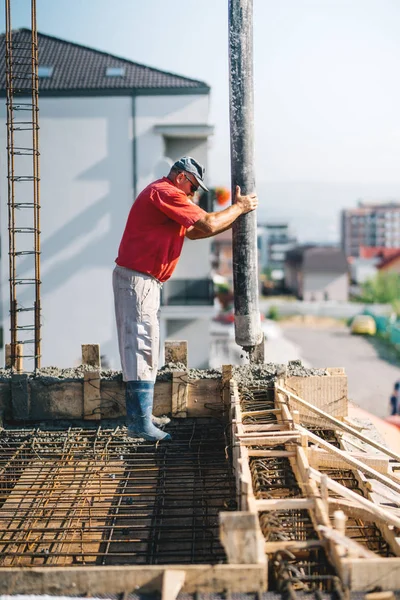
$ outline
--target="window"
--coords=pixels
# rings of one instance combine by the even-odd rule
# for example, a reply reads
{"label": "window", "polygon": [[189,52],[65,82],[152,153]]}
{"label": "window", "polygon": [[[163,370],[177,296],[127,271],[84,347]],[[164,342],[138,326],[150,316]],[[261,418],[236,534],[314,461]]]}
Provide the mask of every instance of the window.
{"label": "window", "polygon": [[107,67],[106,70],[106,76],[109,77],[123,77],[125,74],[125,68],[123,67]]}
{"label": "window", "polygon": [[52,76],[54,68],[51,66],[47,66],[43,65],[38,67],[38,77],[41,78],[49,78]]}

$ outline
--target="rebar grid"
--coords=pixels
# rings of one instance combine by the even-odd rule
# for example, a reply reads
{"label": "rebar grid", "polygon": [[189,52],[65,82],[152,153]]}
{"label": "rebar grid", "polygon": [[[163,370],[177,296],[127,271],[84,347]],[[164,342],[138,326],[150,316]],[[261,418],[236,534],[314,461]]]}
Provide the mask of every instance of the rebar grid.
{"label": "rebar grid", "polygon": [[289,461],[287,457],[275,457],[271,458],[250,458],[250,469],[252,476],[254,494],[257,499],[266,499],[296,497],[303,496],[297,482]]}
{"label": "rebar grid", "polygon": [[225,456],[224,426],[217,421],[188,419],[170,423],[167,428],[174,437],[171,443],[158,445],[134,442],[120,429],[70,429],[66,431],[20,430],[1,432],[0,437],[0,566],[56,566],[65,565],[207,563],[225,562],[225,554],[219,542],[218,512],[235,508],[234,480]]}
{"label": "rebar grid", "polygon": [[[348,518],[346,525],[346,535],[350,538],[356,541],[370,550],[382,556],[394,556],[389,545],[383,537],[381,532],[373,521],[366,522],[361,519]],[[320,472],[326,475],[340,484],[365,497],[364,491],[360,488],[359,483],[352,470],[348,470],[320,468]],[[333,492],[329,492],[332,497],[341,497]]]}
{"label": "rebar grid", "polygon": [[269,511],[261,512],[259,516],[260,526],[266,541],[270,542],[277,541],[303,541],[313,539],[317,539],[317,535],[307,510],[294,510],[287,510]]}
{"label": "rebar grid", "polygon": [[9,259],[10,307],[10,323],[11,343],[10,366],[18,371],[22,370],[22,359],[28,359],[32,370],[40,367],[41,342],[40,269],[40,211],[39,136],[38,41],[36,25],[36,0],[31,0],[31,32],[17,31],[13,33],[11,22],[11,0],[6,0],[6,38],[5,43],[6,65],[7,142]]}
{"label": "rebar grid", "polygon": [[[243,413],[258,411],[275,410],[274,393],[274,388],[268,388],[262,389],[254,388],[250,388],[246,390],[241,390],[240,399],[241,408]],[[255,420],[261,423],[263,422],[263,418],[260,414]]]}
{"label": "rebar grid", "polygon": [[281,593],[283,597],[292,600],[303,598],[306,593],[309,597],[312,593],[317,600],[322,600],[327,594],[332,594],[340,600],[344,600],[345,596],[339,577],[335,574],[334,570],[326,560],[324,551],[321,549],[309,550],[307,559],[300,559],[287,551],[281,551],[275,554],[271,562],[272,566],[270,576],[271,583],[275,585],[277,590]]}
{"label": "rebar grid", "polygon": [[341,447],[337,436],[335,430],[327,428],[322,427],[317,425],[306,424],[306,428],[316,435],[318,435],[320,438],[336,447]]}
{"label": "rebar grid", "polygon": [[[278,553],[270,563],[272,567],[270,575],[277,590],[287,595],[294,600],[296,596],[296,590],[309,593],[313,592],[320,599],[322,591],[342,595],[340,582],[328,560],[323,548],[316,550],[309,549],[293,553]],[[299,497],[303,495],[287,457],[257,457],[249,459],[254,492],[256,499]],[[266,511],[259,514],[260,526],[266,542],[289,541],[306,541],[318,538],[308,510],[291,510]],[[244,423],[265,423],[277,421],[273,389],[257,390],[252,389],[241,395],[241,405]],[[331,441],[333,432],[319,427],[315,431]],[[285,450],[284,446],[275,449]]]}

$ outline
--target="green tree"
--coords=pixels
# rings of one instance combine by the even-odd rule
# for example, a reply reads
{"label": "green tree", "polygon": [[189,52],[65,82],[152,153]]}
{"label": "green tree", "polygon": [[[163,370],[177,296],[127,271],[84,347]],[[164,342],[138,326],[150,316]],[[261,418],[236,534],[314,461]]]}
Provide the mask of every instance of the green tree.
{"label": "green tree", "polygon": [[385,303],[392,304],[395,310],[399,308],[400,292],[400,275],[396,273],[383,271],[378,273],[375,277],[368,280],[363,284],[362,284],[360,300],[367,303]]}

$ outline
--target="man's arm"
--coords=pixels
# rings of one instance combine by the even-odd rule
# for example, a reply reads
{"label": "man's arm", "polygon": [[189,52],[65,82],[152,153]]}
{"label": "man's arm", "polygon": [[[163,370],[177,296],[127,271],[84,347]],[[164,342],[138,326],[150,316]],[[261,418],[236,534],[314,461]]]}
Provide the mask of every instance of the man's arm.
{"label": "man's arm", "polygon": [[256,193],[243,196],[242,197],[240,187],[236,186],[236,190],[235,203],[224,210],[219,212],[207,213],[204,217],[200,219],[190,228],[186,231],[186,237],[193,240],[211,237],[230,228],[235,220],[241,215],[249,212],[255,209],[258,205],[258,199]]}

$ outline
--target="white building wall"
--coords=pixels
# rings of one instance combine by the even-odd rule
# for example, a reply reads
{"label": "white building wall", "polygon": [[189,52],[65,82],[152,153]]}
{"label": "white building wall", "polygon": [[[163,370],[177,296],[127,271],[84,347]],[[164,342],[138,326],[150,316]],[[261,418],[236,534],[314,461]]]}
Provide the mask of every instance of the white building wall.
{"label": "white building wall", "polygon": [[305,273],[303,279],[303,291],[302,293],[304,301],[322,301],[326,300],[344,302],[348,300],[348,296],[349,282],[347,273],[340,274],[336,273]]}
{"label": "white building wall", "polygon": [[[155,131],[155,125],[162,126],[179,124],[184,125],[203,125],[208,123],[209,99],[208,95],[168,95],[170,96],[136,97],[136,119],[137,191],[141,190],[159,175],[159,164],[165,164],[165,144],[163,135]],[[210,252],[211,240],[209,238],[202,240],[185,240],[184,246],[180,260],[172,278],[207,278],[210,273]],[[204,143],[204,139],[199,138],[197,146],[192,147],[194,158],[207,167],[207,144]],[[169,169],[166,168],[163,174],[167,175]]]}
{"label": "white building wall", "polygon": [[[154,133],[154,125],[185,123],[208,123],[208,96],[138,97],[134,107],[132,97],[40,98],[41,205],[42,353],[42,365],[69,366],[80,363],[81,343],[101,343],[101,353],[107,357],[111,367],[120,368],[115,326],[111,278],[119,243],[134,196],[134,134],[136,135],[137,193],[156,177],[157,164],[163,155],[164,140],[162,136]],[[0,152],[4,159],[0,162],[1,226],[1,280],[3,323],[6,344],[9,340],[8,228],[6,162],[6,113],[4,99],[0,105]],[[179,276],[188,278],[205,277],[209,274],[209,240],[188,243],[191,253],[185,251]],[[25,262],[21,261],[20,275],[29,276]],[[24,290],[17,298],[24,304]],[[137,117],[135,132],[133,118],[134,110]],[[206,155],[198,157],[201,162],[206,162]]]}
{"label": "white building wall", "polygon": [[[42,365],[69,366],[80,362],[80,343],[101,343],[101,350],[115,367],[119,366],[114,319],[111,275],[120,239],[133,196],[132,113],[132,99],[127,97],[86,98],[41,98],[40,104],[41,242],[42,316]],[[8,257],[8,218],[6,212],[6,165],[4,159],[1,164],[1,224],[2,286],[5,338],[9,342]],[[5,157],[5,105],[1,103],[0,146]],[[24,290],[18,290],[20,303],[24,305]],[[20,275],[28,276],[21,260]]]}

